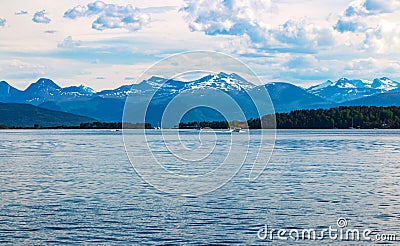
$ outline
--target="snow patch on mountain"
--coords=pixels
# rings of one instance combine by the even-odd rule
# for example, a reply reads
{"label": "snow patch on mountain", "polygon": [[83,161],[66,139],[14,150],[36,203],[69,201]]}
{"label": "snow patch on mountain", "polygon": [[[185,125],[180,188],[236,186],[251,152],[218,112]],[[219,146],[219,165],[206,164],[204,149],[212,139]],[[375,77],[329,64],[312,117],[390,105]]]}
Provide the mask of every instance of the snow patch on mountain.
{"label": "snow patch on mountain", "polygon": [[400,83],[392,80],[386,77],[385,77],[378,79],[374,79],[372,83],[371,84],[371,88],[380,89],[380,90],[389,91],[393,90],[398,89],[400,88]]}
{"label": "snow patch on mountain", "polygon": [[325,82],[315,86],[313,86],[307,89],[310,91],[317,91],[332,85],[333,83],[333,82],[329,80]]}
{"label": "snow patch on mountain", "polygon": [[209,75],[202,78],[193,82],[189,82],[185,85],[185,89],[195,90],[196,89],[210,88],[219,89],[226,92],[231,91],[241,92],[255,87],[256,86],[245,80],[239,76],[235,74],[227,74],[222,72],[215,75]]}

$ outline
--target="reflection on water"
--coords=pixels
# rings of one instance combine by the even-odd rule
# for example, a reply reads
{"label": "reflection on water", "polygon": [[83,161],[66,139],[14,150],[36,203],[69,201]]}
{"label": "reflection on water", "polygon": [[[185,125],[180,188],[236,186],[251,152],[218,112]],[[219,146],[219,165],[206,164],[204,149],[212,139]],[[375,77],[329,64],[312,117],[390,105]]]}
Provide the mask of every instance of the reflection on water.
{"label": "reflection on water", "polygon": [[[400,233],[400,130],[290,130],[278,131],[276,146],[270,162],[262,176],[256,182],[247,182],[250,166],[245,165],[233,180],[213,193],[198,197],[178,197],[165,194],[153,188],[138,177],[125,154],[121,133],[102,130],[13,131],[0,131],[0,243],[21,244],[75,243],[134,244],[142,243],[169,244],[263,244],[257,237],[258,230],[266,223],[273,228],[323,228],[336,225],[336,220],[340,217],[346,218],[351,228],[369,228],[374,231]],[[327,240],[323,243],[346,245],[350,243]],[[300,242],[281,242],[276,243],[287,244]]]}

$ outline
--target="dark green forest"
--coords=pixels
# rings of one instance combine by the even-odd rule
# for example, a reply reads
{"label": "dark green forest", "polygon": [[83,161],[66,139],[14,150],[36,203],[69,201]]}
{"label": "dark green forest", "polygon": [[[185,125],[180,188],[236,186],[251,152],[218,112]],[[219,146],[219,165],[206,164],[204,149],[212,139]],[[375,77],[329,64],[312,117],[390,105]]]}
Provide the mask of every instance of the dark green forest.
{"label": "dark green forest", "polygon": [[204,128],[223,129],[228,129],[229,127],[229,123],[225,121],[214,121],[210,122],[204,121],[200,122],[194,121],[196,122],[180,123],[179,124],[179,128],[182,129],[197,129]]}
{"label": "dark green forest", "polygon": [[[263,122],[269,122],[268,126],[271,127],[273,119],[276,118],[276,128],[281,129],[330,129],[335,128],[342,129],[355,128],[366,129],[381,128],[400,129],[400,107],[393,106],[389,107],[361,106],[341,106],[336,108],[324,109],[298,110],[292,111],[289,113],[277,113],[273,115],[267,115],[262,117]],[[203,128],[204,126],[216,129],[223,129],[228,128],[230,124],[227,122],[191,122],[187,123],[180,123],[179,128]],[[251,119],[247,121],[247,127],[251,129],[260,129],[261,127],[260,118],[255,119]]]}
{"label": "dark green forest", "polygon": [[[39,125],[35,125],[32,127],[20,127],[14,126],[9,129],[124,129],[153,129],[153,128],[150,123],[133,123],[111,122],[88,122],[86,123],[82,123],[78,126],[69,126],[63,125],[55,126],[43,127]],[[0,124],[0,129],[8,129],[8,127]]]}

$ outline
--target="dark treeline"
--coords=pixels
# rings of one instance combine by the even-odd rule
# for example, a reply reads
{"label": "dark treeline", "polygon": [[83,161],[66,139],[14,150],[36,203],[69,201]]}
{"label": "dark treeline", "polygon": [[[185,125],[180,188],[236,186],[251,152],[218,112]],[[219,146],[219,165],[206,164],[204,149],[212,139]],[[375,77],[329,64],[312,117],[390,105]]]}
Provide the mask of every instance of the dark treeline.
{"label": "dark treeline", "polygon": [[[267,128],[273,126],[272,122],[276,119],[276,128],[281,129],[333,129],[331,128],[347,129],[352,127],[365,129],[382,128],[400,129],[400,107],[393,106],[389,107],[361,106],[349,106],[351,107],[341,106],[336,108],[326,109],[296,110],[289,113],[277,113],[274,115],[267,115],[262,117],[263,122],[267,122]],[[223,122],[202,122],[202,124],[214,129],[223,128],[221,125],[229,127],[228,122],[221,121]],[[260,129],[261,127],[260,118],[255,119],[251,119],[246,122],[249,129]],[[191,122],[187,123],[180,123],[180,128],[196,128],[196,126],[202,127],[200,123],[196,122]]]}
{"label": "dark treeline", "polygon": [[[352,127],[366,129],[381,128],[400,129],[400,107],[394,106],[389,107],[361,106],[341,106],[336,108],[326,109],[296,110],[289,113],[277,113],[274,115],[267,115],[262,117],[262,121],[267,123],[268,127],[275,126],[270,122],[274,122],[274,117],[276,120],[276,128],[281,129],[333,129],[331,128],[347,129]],[[38,125],[32,127],[7,127],[12,129],[123,129],[153,129],[150,123],[92,122],[91,122],[89,123],[83,123],[78,126],[64,126],[42,127]],[[260,118],[256,119],[251,119],[246,122],[232,122],[220,121],[206,122],[208,121],[197,122],[179,123],[179,129],[197,129],[202,128],[225,129],[234,127],[238,127],[254,129],[261,129]],[[8,129],[5,125],[0,125],[0,129]]]}
{"label": "dark treeline", "polygon": [[121,128],[128,129],[151,129],[153,128],[151,124],[149,123],[133,123],[111,122],[89,122],[87,123],[82,123],[78,126],[55,126],[43,127],[37,124],[32,127],[27,127],[15,126],[9,127],[0,124],[0,129],[123,129]]}
{"label": "dark treeline", "polygon": [[355,106],[347,107],[341,106],[341,107],[324,110],[323,109],[309,110],[298,110],[287,113],[280,113],[276,114],[277,128],[284,129],[325,129],[334,128],[345,129],[353,127],[356,128],[370,129],[377,128],[392,128],[396,129],[400,128],[400,107],[381,107]]}
{"label": "dark treeline", "polygon": [[200,122],[194,121],[196,122],[180,123],[179,124],[179,128],[182,129],[196,129],[203,128],[222,129],[228,129],[229,127],[229,123],[225,121],[219,121],[205,122],[207,121]]}

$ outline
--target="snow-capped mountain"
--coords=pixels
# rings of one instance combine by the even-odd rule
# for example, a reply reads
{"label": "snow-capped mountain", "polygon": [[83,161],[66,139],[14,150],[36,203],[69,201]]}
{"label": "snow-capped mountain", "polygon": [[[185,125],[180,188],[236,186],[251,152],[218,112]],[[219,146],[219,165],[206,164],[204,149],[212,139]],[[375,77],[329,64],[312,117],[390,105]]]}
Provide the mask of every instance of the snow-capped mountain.
{"label": "snow-capped mountain", "polygon": [[125,98],[131,93],[131,89],[132,85],[124,85],[117,88],[118,89],[110,90],[105,90],[95,93],[97,95],[101,97],[108,98]]}
{"label": "snow-capped mountain", "polygon": [[96,93],[97,96],[108,98],[124,98],[131,94],[151,95],[155,93],[155,96],[172,96],[182,92],[183,91],[194,91],[206,88],[212,88],[221,90],[227,92],[233,92],[237,93],[244,92],[245,89],[249,89],[255,86],[251,83],[247,82],[246,80],[235,74],[227,74],[222,72],[214,75],[208,75],[196,80],[187,82],[171,79],[167,79],[155,76],[143,81],[140,84],[124,85],[114,90],[106,90]]}
{"label": "snow-capped mountain", "polygon": [[371,88],[382,90],[386,92],[397,90],[399,90],[400,88],[400,83],[392,80],[386,77],[383,77],[379,79],[374,79],[371,84]]}
{"label": "snow-capped mountain", "polygon": [[22,91],[10,86],[7,82],[3,81],[0,82],[0,102],[10,102],[27,103],[35,105],[38,105],[44,102],[50,101],[54,101],[67,100],[82,97],[86,97],[94,95],[94,91],[90,88],[82,85],[78,86],[73,86],[62,88],[50,79],[45,78],[41,78],[35,82],[30,85],[26,89]]}
{"label": "snow-capped mountain", "polygon": [[105,90],[95,93],[95,95],[100,97],[107,98],[114,98],[125,99],[128,95],[132,94],[141,95],[145,95],[150,96],[157,92],[158,96],[168,96],[176,94],[180,92],[185,86],[185,82],[167,79],[155,76],[152,76],[150,79],[144,80],[138,84],[125,85],[121,86],[116,89],[112,90]]}
{"label": "snow-capped mountain", "polygon": [[238,75],[233,73],[234,74],[227,74],[222,72],[215,75],[209,75],[199,79],[192,82],[186,83],[185,88],[186,89],[192,90],[204,88],[214,88],[219,89],[226,92],[233,92],[231,91],[242,92],[251,89],[255,87],[255,85],[247,81]]}
{"label": "snow-capped mountain", "polygon": [[133,93],[143,95],[154,95],[163,97],[176,95],[184,90],[197,90],[201,88],[214,88],[229,92],[233,92],[237,93],[254,86],[236,74],[230,74],[220,73],[215,75],[209,75],[197,80],[186,82],[154,76],[138,84],[124,85],[114,89],[97,92],[90,88],[83,85],[77,86],[73,86],[62,88],[50,79],[41,78],[36,82],[32,83],[26,90],[22,91],[11,86],[5,81],[0,82],[0,101],[7,102],[22,102],[37,105],[44,102],[51,101],[57,101],[70,100],[76,98],[98,97],[107,98],[125,99],[128,95]]}
{"label": "snow-capped mountain", "polygon": [[61,87],[54,83],[52,80],[44,78],[40,78],[37,82],[31,84],[24,92],[25,100],[33,104],[37,104],[41,103],[45,101],[54,100],[61,94]]}
{"label": "snow-capped mountain", "polygon": [[381,93],[392,92],[400,90],[400,83],[392,80],[386,77],[377,78],[372,81],[364,80],[351,80],[344,78],[342,78],[334,82],[329,80],[321,84],[311,87],[307,89],[308,92],[326,99],[333,102],[343,102],[352,100]]}
{"label": "snow-capped mountain", "polygon": [[[96,92],[90,88],[83,85],[62,88],[49,79],[43,78],[32,84],[25,90],[18,90],[4,81],[0,81],[0,102],[12,102],[27,103],[47,108],[91,117],[103,121],[120,121],[127,96],[134,94],[137,106],[142,107],[143,99],[153,98],[151,104],[155,113],[159,113],[172,98],[183,92],[189,101],[198,98],[206,93],[211,92],[210,88],[224,92],[236,100],[240,106],[247,110],[249,117],[254,113],[253,105],[246,92],[255,92],[265,86],[275,107],[276,112],[286,112],[298,109],[325,108],[342,105],[346,102],[357,103],[364,103],[365,100],[354,100],[365,98],[379,107],[379,99],[400,91],[400,83],[385,77],[371,80],[351,80],[344,78],[334,81],[328,81],[306,89],[288,83],[278,82],[256,86],[236,74],[221,73],[211,74],[192,81],[181,81],[153,76],[137,84],[125,85],[113,89]],[[200,115],[207,115],[207,111],[197,113]],[[381,97],[370,97],[369,96],[383,95]],[[215,97],[217,101],[222,99]],[[397,98],[397,95],[390,98]]]}

